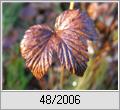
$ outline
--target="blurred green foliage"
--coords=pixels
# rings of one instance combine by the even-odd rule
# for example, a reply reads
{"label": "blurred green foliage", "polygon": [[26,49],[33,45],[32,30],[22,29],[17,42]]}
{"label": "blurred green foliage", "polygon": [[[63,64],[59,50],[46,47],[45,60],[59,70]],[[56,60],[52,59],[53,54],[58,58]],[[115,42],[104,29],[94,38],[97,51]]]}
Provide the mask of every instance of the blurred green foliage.
{"label": "blurred green foliage", "polygon": [[79,81],[79,83],[76,89],[84,89],[82,90],[90,89],[90,88],[92,84],[92,83],[97,84],[95,86],[99,89],[105,89],[103,88],[105,87],[101,88],[101,85],[106,77],[106,75],[105,77],[108,68],[108,64],[105,59],[103,59],[100,61],[100,65],[98,69],[95,71],[93,70],[93,66],[92,65],[94,61],[93,58],[91,61],[90,59],[90,63],[89,61],[87,72],[86,70],[85,74],[82,79],[79,79],[78,83]]}
{"label": "blurred green foliage", "polygon": [[[10,51],[6,51],[6,53],[3,49],[3,62],[5,62],[7,63],[3,66],[6,66],[5,72],[3,69],[5,76],[4,81],[5,84],[3,88],[6,89],[16,89],[14,90],[26,89],[26,87],[28,83],[31,78],[31,74],[28,76],[25,75],[25,70],[24,70],[25,68],[23,59],[21,58],[19,54],[20,54],[19,51],[19,43],[15,42],[17,43],[15,43],[11,46]],[[3,34],[4,36],[8,34],[9,32],[13,27],[16,22],[20,22],[18,20],[19,15],[19,11],[20,11],[23,5],[22,3],[3,3],[3,30]]]}
{"label": "blurred green foliage", "polygon": [[3,9],[3,12],[2,10],[3,14],[3,19],[2,17],[3,21],[3,35],[6,35],[7,33],[12,27],[18,18],[20,9],[21,9],[23,4],[21,3],[3,3],[3,7],[2,5]]}
{"label": "blurred green foliage", "polygon": [[22,89],[22,90],[26,88],[27,84],[29,81],[30,77],[25,76],[24,65],[23,59],[22,61],[21,58],[16,58],[18,59],[13,59],[13,61],[8,64],[9,68],[7,68],[6,72],[9,73],[6,78],[6,87],[5,88],[9,89],[13,89],[14,88],[16,90]]}

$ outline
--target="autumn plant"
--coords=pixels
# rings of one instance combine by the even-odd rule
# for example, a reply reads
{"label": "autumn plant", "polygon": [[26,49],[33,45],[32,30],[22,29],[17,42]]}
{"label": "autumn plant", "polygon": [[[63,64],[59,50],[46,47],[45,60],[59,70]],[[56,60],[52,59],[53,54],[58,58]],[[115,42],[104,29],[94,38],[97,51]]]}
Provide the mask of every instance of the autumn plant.
{"label": "autumn plant", "polygon": [[48,70],[52,64],[56,61],[55,59],[57,56],[57,59],[60,63],[63,70],[66,69],[72,73],[77,75],[78,76],[83,76],[84,73],[87,67],[87,63],[89,59],[88,51],[88,47],[87,40],[96,40],[97,36],[97,34],[93,22],[85,11],[81,11],[78,9],[73,9],[73,5],[72,5],[69,10],[67,10],[61,13],[56,19],[55,26],[54,30],[49,27],[48,25],[42,24],[35,25],[30,27],[25,33],[24,37],[21,42],[20,45],[21,52],[22,56],[26,61],[26,66],[31,70],[33,74],[37,79],[41,79]]}

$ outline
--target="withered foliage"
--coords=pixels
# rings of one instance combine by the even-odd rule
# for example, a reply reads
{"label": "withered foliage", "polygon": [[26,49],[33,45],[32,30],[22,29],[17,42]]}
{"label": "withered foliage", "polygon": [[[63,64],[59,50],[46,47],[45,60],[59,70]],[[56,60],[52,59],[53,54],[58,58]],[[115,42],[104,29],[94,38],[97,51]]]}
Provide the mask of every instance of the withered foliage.
{"label": "withered foliage", "polygon": [[42,77],[48,70],[50,66],[54,63],[54,59],[53,55],[56,54],[62,66],[73,73],[79,76],[82,76],[87,67],[87,62],[89,59],[88,52],[87,48],[88,48],[87,44],[87,40],[96,40],[97,36],[97,34],[94,25],[92,21],[89,17],[86,12],[80,12],[80,10],[66,10],[57,17],[55,25],[55,29],[53,31],[49,26],[45,25],[35,25],[29,28],[25,33],[23,40],[22,40],[20,45],[21,53],[23,57],[26,61],[26,65],[32,72],[34,76],[38,79],[42,78]]}

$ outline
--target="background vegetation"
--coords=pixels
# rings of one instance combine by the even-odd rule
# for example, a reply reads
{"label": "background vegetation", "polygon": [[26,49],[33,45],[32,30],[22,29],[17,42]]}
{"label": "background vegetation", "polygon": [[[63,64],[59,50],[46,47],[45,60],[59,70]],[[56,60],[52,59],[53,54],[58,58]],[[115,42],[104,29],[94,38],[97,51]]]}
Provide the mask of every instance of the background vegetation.
{"label": "background vegetation", "polygon": [[[2,35],[3,42],[3,79],[3,89],[8,90],[28,90],[45,89],[49,89],[82,90],[89,90],[93,89],[104,90],[114,90],[118,89],[118,26],[117,28],[118,22],[118,8],[117,3],[76,3],[74,8],[78,8],[82,10],[86,10],[95,23],[99,36],[98,40],[94,44],[89,41],[90,55],[90,60],[88,63],[88,67],[83,77],[78,77],[73,75],[67,71],[64,72],[64,76],[62,82],[60,82],[61,72],[60,68],[55,66],[49,69],[48,73],[40,80],[36,80],[30,71],[25,67],[25,62],[21,56],[19,47],[21,39],[22,39],[25,31],[30,26],[37,24],[45,23],[53,27],[55,20],[56,16],[60,14],[63,11],[69,8],[69,3],[3,3],[3,19],[2,23],[3,27],[3,37]],[[62,87],[61,84],[62,83]]]}

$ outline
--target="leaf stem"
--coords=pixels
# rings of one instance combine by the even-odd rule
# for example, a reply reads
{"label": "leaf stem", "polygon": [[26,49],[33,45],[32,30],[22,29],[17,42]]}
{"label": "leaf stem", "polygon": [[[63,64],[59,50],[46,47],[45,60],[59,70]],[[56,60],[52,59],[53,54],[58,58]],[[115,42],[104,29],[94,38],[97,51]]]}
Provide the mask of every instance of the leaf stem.
{"label": "leaf stem", "polygon": [[70,4],[69,9],[72,9],[70,10],[74,9],[74,1],[70,1]]}
{"label": "leaf stem", "polygon": [[[61,68],[60,81],[60,88],[63,89],[64,79],[64,68],[62,64]],[[69,8],[71,11],[74,7],[74,1],[70,1],[70,5]]]}
{"label": "leaf stem", "polygon": [[[64,81],[64,68],[62,64],[61,66],[61,70],[60,81],[60,85],[61,89],[63,89]],[[70,1],[70,4],[69,9],[71,9],[71,11],[74,7],[74,1]]]}
{"label": "leaf stem", "polygon": [[63,65],[61,65],[61,69],[60,82],[60,88],[63,89],[64,81],[64,69]]}

